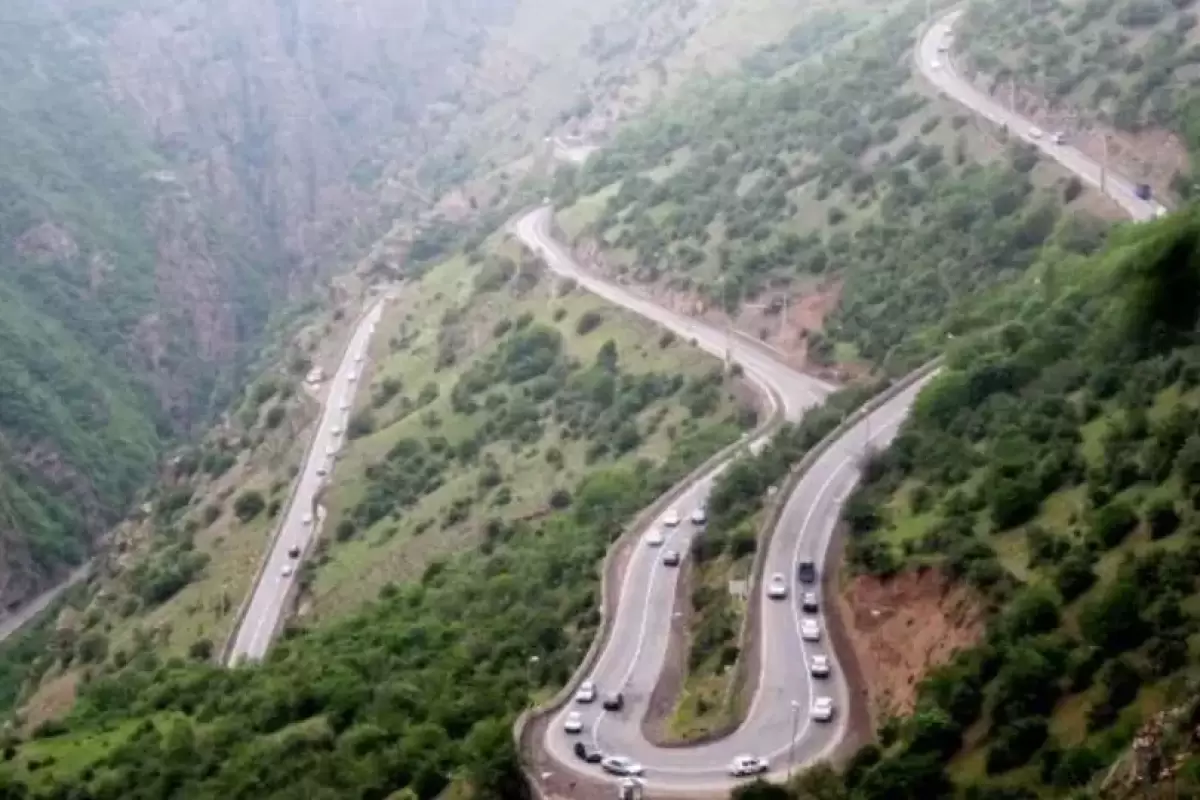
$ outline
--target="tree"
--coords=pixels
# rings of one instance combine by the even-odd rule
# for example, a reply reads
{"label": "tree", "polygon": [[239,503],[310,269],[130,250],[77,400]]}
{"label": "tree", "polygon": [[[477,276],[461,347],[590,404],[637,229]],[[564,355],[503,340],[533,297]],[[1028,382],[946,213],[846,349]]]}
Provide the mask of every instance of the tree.
{"label": "tree", "polygon": [[1141,613],[1140,597],[1136,588],[1129,580],[1118,580],[1103,595],[1083,608],[1079,617],[1080,628],[1085,638],[1110,655],[1135,647],[1141,643],[1147,634],[1146,625]]}
{"label": "tree", "polygon": [[262,512],[266,505],[264,497],[260,492],[252,490],[245,490],[234,501],[234,511],[237,517],[244,523],[248,523]]}
{"label": "tree", "polygon": [[1155,539],[1163,538],[1170,535],[1176,531],[1180,523],[1180,517],[1175,508],[1174,502],[1168,498],[1157,498],[1149,504],[1145,512],[1145,518],[1151,537]]}
{"label": "tree", "polygon": [[752,782],[736,787],[731,795],[731,800],[792,800],[792,796],[783,786],[767,782],[761,779],[756,779]]}

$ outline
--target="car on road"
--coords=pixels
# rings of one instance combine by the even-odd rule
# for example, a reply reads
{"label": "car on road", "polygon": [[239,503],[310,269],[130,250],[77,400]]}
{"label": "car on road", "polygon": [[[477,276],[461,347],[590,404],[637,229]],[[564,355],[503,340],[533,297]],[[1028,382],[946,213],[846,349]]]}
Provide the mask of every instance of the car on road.
{"label": "car on road", "polygon": [[933,59],[931,63],[931,67],[936,70],[941,68],[941,61],[938,59]]}
{"label": "car on road", "polygon": [[337,449],[332,445],[328,445],[325,450],[326,456],[333,456],[337,453]]}
{"label": "car on road", "polygon": [[1136,184],[1135,193],[1138,198],[1144,200],[1149,200],[1152,195],[1152,191],[1150,185],[1145,183]]}
{"label": "car on road", "polygon": [[765,759],[753,756],[746,755],[742,755],[734,758],[730,765],[729,770],[730,775],[734,777],[742,777],[758,775],[767,772],[768,768],[768,763]]}
{"label": "car on road", "polygon": [[355,382],[358,376],[356,371],[352,370],[349,374],[348,378],[350,382]]}
{"label": "car on road", "polygon": [[663,523],[668,527],[675,527],[679,525],[681,520],[680,515],[677,509],[672,508],[668,511],[663,520]]}
{"label": "car on road", "polygon": [[601,766],[605,771],[618,776],[639,776],[644,772],[644,768],[638,763],[629,758],[621,756],[607,756],[601,762]]}
{"label": "car on road", "polygon": [[654,547],[658,547],[664,544],[665,540],[664,533],[658,528],[656,527],[651,529],[647,535],[646,540],[647,545]]}
{"label": "car on road", "polygon": [[816,568],[814,562],[810,561],[800,561],[797,567],[797,578],[802,583],[811,584],[816,582]]}
{"label": "car on road", "polygon": [[1043,131],[1037,127],[1031,127],[1029,130],[1029,136],[1034,139],[1039,139],[1043,136]]}
{"label": "car on road", "polygon": [[340,425],[336,425],[331,429],[331,434],[335,436],[340,436],[342,432],[342,429]]}
{"label": "car on road", "polygon": [[668,550],[663,553],[662,563],[668,567],[677,567],[681,562],[681,556],[678,551]]}
{"label": "car on road", "polygon": [[938,52],[944,53],[948,52],[949,48],[949,43],[943,40],[938,46]]}
{"label": "car on road", "polygon": [[292,545],[288,550],[288,556],[293,559],[300,557],[301,549],[299,545]]}
{"label": "car on road", "polygon": [[602,707],[607,711],[619,711],[623,709],[624,702],[622,693],[618,692],[606,695],[602,702]]}
{"label": "car on road", "polygon": [[577,734],[583,732],[583,721],[581,715],[577,712],[570,712],[565,719],[563,726],[565,732],[569,734]]}
{"label": "car on road", "polygon": [[578,703],[590,703],[594,701],[597,694],[597,690],[595,682],[591,680],[585,680],[579,687],[575,695],[575,701]]}
{"label": "car on road", "polygon": [[815,592],[804,592],[802,599],[802,610],[807,613],[817,613],[819,609],[819,604],[817,596]]}
{"label": "car on road", "polygon": [[340,411],[348,411],[351,407],[351,403],[347,400],[343,400],[340,405]]}
{"label": "car on road", "polygon": [[813,702],[810,711],[811,718],[815,721],[822,722],[827,722],[833,719],[834,708],[832,698],[828,697],[816,697]]}
{"label": "car on road", "polygon": [[587,763],[592,764],[600,763],[603,759],[603,753],[598,750],[589,750],[584,743],[577,741],[573,748],[575,755],[581,760]]}
{"label": "car on road", "polygon": [[292,564],[288,563],[283,566],[281,571],[281,575],[286,578],[291,576],[294,572],[294,568]]}
{"label": "car on road", "polygon": [[821,654],[811,656],[809,670],[811,675],[816,678],[824,678],[829,676],[831,671],[829,663],[828,656]]}
{"label": "car on road", "polygon": [[767,591],[768,597],[772,599],[783,599],[787,597],[787,585],[783,575],[779,573],[775,573],[770,579]]}
{"label": "car on road", "polygon": [[316,470],[317,476],[321,477],[325,477],[328,473],[328,469],[323,465]]}
{"label": "car on road", "polygon": [[360,364],[363,363],[363,362],[365,358],[364,354],[361,353],[356,356],[355,361]]}
{"label": "car on road", "polygon": [[691,522],[696,525],[704,525],[707,519],[706,508],[703,506],[699,506],[691,512]]}
{"label": "car on road", "polygon": [[811,618],[807,618],[801,621],[800,632],[801,638],[806,641],[819,641],[821,637],[820,627],[817,621]]}
{"label": "car on road", "polygon": [[1052,139],[1055,145],[1060,145],[1064,144],[1066,140],[1066,136],[1064,132],[1060,131],[1054,133]]}
{"label": "car on road", "polygon": [[313,514],[310,512],[306,512],[302,518],[302,523],[305,525],[310,525],[313,521]]}

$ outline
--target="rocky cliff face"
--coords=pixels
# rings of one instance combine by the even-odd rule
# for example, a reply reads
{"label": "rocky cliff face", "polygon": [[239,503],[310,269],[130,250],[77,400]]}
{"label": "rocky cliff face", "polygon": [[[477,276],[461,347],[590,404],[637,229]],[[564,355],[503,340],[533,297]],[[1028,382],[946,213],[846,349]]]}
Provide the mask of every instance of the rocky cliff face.
{"label": "rocky cliff face", "polygon": [[488,27],[503,20],[518,0],[268,0],[13,0],[0,23],[0,191],[0,575],[0,609],[29,595],[85,553],[94,537],[126,511],[135,490],[151,477],[160,442],[208,420],[237,381],[238,365],[255,345],[270,310],[308,290],[384,220],[369,188],[378,164],[396,157],[395,145],[428,107],[462,84]]}

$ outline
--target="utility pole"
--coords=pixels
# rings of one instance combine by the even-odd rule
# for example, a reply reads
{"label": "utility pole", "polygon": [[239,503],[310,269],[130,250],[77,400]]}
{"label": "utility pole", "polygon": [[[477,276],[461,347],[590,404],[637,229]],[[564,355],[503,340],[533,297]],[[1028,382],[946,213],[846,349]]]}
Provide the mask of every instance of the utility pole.
{"label": "utility pole", "polygon": [[787,780],[790,782],[792,776],[794,764],[794,749],[797,736],[800,705],[798,701],[791,701],[792,713],[792,734],[789,742]]}
{"label": "utility pole", "polygon": [[1102,153],[1103,151],[1100,173],[1100,190],[1102,194],[1106,194],[1106,179],[1108,168],[1108,160],[1109,156],[1108,149],[1108,135],[1105,131],[1102,135]]}

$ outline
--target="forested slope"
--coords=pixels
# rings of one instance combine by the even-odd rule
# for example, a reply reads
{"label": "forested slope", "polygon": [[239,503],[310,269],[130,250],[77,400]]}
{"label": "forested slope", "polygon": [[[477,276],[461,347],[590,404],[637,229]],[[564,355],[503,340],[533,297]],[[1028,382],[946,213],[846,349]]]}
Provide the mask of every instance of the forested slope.
{"label": "forested slope", "polygon": [[[978,797],[1060,796],[1088,785],[1156,713],[1186,702],[1195,696],[1200,588],[1200,342],[1197,338],[1200,277],[1200,217],[1192,209],[1160,222],[1121,230],[1103,255],[1091,259],[1046,257],[1025,283],[976,304],[968,326],[976,330],[953,343],[946,369],[922,396],[894,445],[868,463],[866,482],[847,504],[849,568],[884,576],[931,566],[972,587],[994,609],[985,641],[923,679],[916,715],[884,724],[880,745],[865,749],[853,760],[838,796],[881,798],[944,796],[951,781]],[[1176,768],[1182,786],[1194,787],[1200,761],[1186,754]]]}

